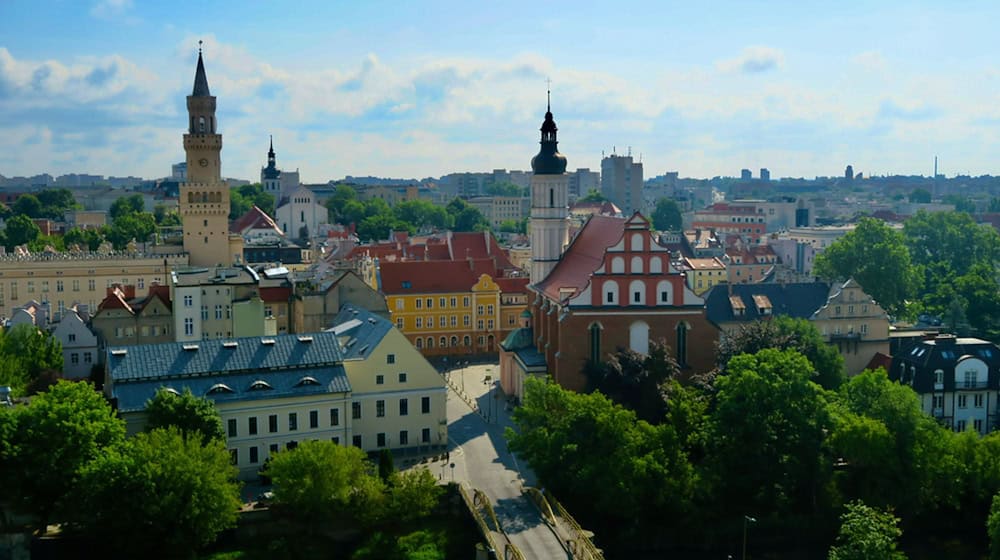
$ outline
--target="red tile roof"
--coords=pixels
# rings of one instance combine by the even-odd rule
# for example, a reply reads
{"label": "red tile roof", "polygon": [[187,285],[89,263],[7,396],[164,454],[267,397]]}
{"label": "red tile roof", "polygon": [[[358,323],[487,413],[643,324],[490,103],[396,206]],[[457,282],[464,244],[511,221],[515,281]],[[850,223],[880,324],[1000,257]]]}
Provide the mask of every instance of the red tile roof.
{"label": "red tile roof", "polygon": [[262,301],[269,303],[277,302],[280,303],[289,301],[291,296],[291,287],[259,287],[258,290]]}
{"label": "red tile roof", "polygon": [[279,235],[283,235],[280,229],[269,215],[255,205],[247,212],[242,216],[233,221],[230,225],[230,233],[236,233],[243,234],[251,229],[273,229]]}
{"label": "red tile roof", "polygon": [[528,292],[528,286],[530,279],[527,277],[516,277],[514,278],[495,278],[495,281],[500,288],[501,292],[505,294],[512,293],[516,293],[523,294]]}
{"label": "red tile roof", "polygon": [[626,220],[622,218],[594,215],[586,223],[570,244],[555,267],[545,279],[536,285],[537,289],[553,300],[561,300],[560,290],[564,288],[572,288],[577,291],[582,290],[588,283],[591,275],[603,262],[606,249],[614,245],[623,237]]}
{"label": "red tile roof", "polygon": [[398,295],[428,293],[451,293],[468,291],[479,279],[482,274],[487,274],[494,278],[501,276],[493,259],[474,259],[455,261],[420,261],[386,262],[380,264],[381,291],[387,295]]}

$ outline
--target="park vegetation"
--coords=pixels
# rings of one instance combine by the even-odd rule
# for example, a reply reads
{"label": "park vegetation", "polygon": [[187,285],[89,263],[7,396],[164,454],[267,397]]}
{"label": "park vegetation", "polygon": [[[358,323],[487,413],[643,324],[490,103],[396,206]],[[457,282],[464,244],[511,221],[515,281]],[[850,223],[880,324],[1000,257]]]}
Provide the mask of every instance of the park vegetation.
{"label": "park vegetation", "polygon": [[[868,371],[845,381],[842,364],[808,323],[780,319],[749,325],[725,342],[716,371],[695,377],[677,366],[665,345],[653,343],[647,356],[625,350],[609,355],[605,363],[588,367],[590,391],[583,393],[568,392],[552,382],[528,378],[523,405],[512,414],[517,428],[506,433],[511,448],[532,466],[542,484],[568,507],[584,526],[595,530],[597,543],[611,558],[679,556],[694,557],[739,557],[745,526],[749,524],[751,557],[902,558],[900,550],[930,550],[939,557],[974,557],[987,547],[987,518],[990,539],[1000,540],[1000,434],[954,433],[923,413],[918,396],[911,388],[891,381],[883,370]],[[941,542],[965,543],[956,550]]]}

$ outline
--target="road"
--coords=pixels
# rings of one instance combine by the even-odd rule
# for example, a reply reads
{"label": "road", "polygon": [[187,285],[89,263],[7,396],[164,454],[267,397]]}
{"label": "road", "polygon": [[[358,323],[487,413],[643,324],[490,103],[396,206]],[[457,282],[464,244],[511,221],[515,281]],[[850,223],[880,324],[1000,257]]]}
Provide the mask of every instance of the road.
{"label": "road", "polygon": [[[521,491],[522,486],[536,485],[534,473],[509,452],[503,436],[504,428],[512,425],[502,399],[496,399],[492,396],[500,390],[493,384],[483,382],[488,375],[497,380],[500,374],[496,364],[470,366],[448,372],[452,387],[462,390],[483,412],[474,411],[458,392],[449,387],[448,407],[450,463],[455,465],[451,472],[441,472],[444,478],[452,477],[482,491],[490,498],[498,520],[512,542],[522,553],[526,560],[541,560],[569,558],[558,538],[543,520],[537,509]],[[498,557],[502,558],[503,550],[498,550]]]}

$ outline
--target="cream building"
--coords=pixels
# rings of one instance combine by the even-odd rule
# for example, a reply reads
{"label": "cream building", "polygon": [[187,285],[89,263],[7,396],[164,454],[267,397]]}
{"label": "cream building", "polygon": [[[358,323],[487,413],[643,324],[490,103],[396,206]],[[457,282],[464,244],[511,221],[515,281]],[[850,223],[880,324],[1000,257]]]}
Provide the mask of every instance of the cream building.
{"label": "cream building", "polygon": [[845,370],[848,376],[856,375],[864,370],[876,353],[889,354],[889,321],[887,312],[852,279],[842,284],[834,284],[827,302],[813,314],[810,319],[831,345],[837,346],[845,362]]}
{"label": "cream building", "polygon": [[258,292],[259,275],[250,267],[221,267],[212,269],[202,268],[175,269],[170,274],[170,299],[173,303],[174,340],[180,342],[248,336],[272,335],[276,333],[276,319],[265,317],[264,304]]}

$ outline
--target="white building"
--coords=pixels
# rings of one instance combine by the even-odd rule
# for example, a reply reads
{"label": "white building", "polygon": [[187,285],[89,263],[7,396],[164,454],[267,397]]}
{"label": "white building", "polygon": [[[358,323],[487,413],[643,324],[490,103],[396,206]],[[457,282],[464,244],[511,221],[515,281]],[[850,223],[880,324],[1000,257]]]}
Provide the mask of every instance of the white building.
{"label": "white building", "polygon": [[98,361],[98,340],[96,336],[87,326],[84,318],[75,306],[63,312],[60,320],[52,331],[52,335],[62,344],[64,361],[63,376],[70,379],[88,378],[92,368]]}
{"label": "white building", "polygon": [[321,226],[329,222],[327,208],[318,202],[316,196],[310,189],[299,186],[280,199],[275,214],[275,221],[286,236],[293,239],[304,238],[311,238],[317,236]]}

